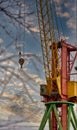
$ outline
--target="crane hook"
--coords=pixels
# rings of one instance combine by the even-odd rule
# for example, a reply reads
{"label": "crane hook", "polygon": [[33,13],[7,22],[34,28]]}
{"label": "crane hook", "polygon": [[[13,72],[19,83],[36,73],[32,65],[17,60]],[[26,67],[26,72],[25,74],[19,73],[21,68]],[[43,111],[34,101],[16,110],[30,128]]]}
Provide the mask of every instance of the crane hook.
{"label": "crane hook", "polygon": [[24,63],[24,58],[21,57],[21,52],[19,52],[19,57],[20,55],[19,62],[19,63],[21,67],[21,69]]}

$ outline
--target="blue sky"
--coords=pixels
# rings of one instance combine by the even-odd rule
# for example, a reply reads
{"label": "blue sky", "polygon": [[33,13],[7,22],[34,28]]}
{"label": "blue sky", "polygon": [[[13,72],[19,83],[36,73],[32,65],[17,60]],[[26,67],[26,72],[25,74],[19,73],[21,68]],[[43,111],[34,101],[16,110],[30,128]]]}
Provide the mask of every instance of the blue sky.
{"label": "blue sky", "polygon": [[[30,25],[28,26],[32,25],[30,29],[31,29],[32,33],[26,28],[21,27],[21,26],[16,23],[11,19],[8,18],[4,13],[0,12],[0,63],[0,83],[0,92],[1,92],[0,96],[2,96],[2,100],[6,101],[5,97],[12,99],[13,102],[15,102],[14,97],[16,94],[21,94],[22,100],[20,99],[19,101],[25,101],[28,106],[24,105],[26,109],[29,105],[29,103],[33,103],[31,98],[33,98],[33,102],[34,101],[38,102],[38,103],[35,104],[35,102],[34,103],[35,107],[37,104],[37,108],[34,110],[37,111],[40,109],[42,110],[41,106],[41,98],[39,94],[39,89],[40,83],[44,82],[45,77],[44,74],[42,59],[42,54],[41,49],[39,32],[38,25],[37,17],[35,0],[25,0],[22,7],[25,7],[25,13],[32,12],[34,13],[31,15],[26,16],[26,13],[25,16],[25,21]],[[72,43],[73,44],[77,42],[76,39],[77,34],[76,33],[76,8],[76,0],[68,0],[70,1],[64,0],[54,0],[55,4],[54,2],[53,7],[55,6],[57,18],[58,20],[58,25],[60,30],[61,37],[64,37],[68,43]],[[19,54],[18,56],[19,51],[22,51],[22,55],[23,53],[24,55],[25,62],[22,70],[21,70],[18,62],[19,58]],[[14,12],[19,13],[19,8],[14,7],[14,10],[13,8],[9,8],[7,9],[11,11],[9,12]],[[6,2],[4,5],[1,6],[5,7],[11,3]],[[2,27],[1,29],[1,25],[5,26],[5,31]],[[9,104],[10,101],[7,101],[7,104]],[[21,12],[23,12],[23,8],[22,8]],[[11,37],[9,37],[9,34],[10,34]],[[18,99],[17,98],[17,102],[18,104]],[[33,110],[33,106],[31,109]],[[23,3],[24,1],[24,0],[22,1]],[[52,0],[51,0],[51,4],[52,2]],[[21,103],[20,103],[21,105],[23,104]],[[40,114],[40,113],[41,112],[37,113]],[[9,32],[8,34],[7,31]],[[37,120],[37,115],[36,118]],[[12,23],[13,21],[13,25]],[[25,94],[26,92],[26,96]]]}
{"label": "blue sky", "polygon": [[[0,12],[1,18],[2,20],[5,25],[5,21],[6,19],[6,24],[7,28],[5,29],[10,30],[8,31],[12,33],[11,34],[14,38],[17,34],[18,36],[19,31],[22,31],[23,33],[20,37],[17,38],[18,43],[19,41],[24,42],[24,50],[27,52],[40,53],[40,42],[39,35],[38,24],[37,20],[36,7],[35,0],[25,0],[26,7],[28,5],[27,10],[25,6],[25,10],[31,12],[29,11],[33,11],[34,13],[33,15],[28,17],[29,16],[25,17],[26,22],[31,21],[33,21],[29,23],[33,24],[33,27],[30,29],[34,32],[33,33],[32,35],[28,30],[25,30],[25,34],[24,33],[22,30],[22,27],[21,29],[17,28],[17,31],[12,24],[8,23],[8,19],[3,13],[3,16]],[[65,37],[67,41],[72,43],[76,42],[76,7],[75,0],[68,1],[64,0],[63,1],[59,0],[60,1],[54,0],[55,2],[56,9],[59,29],[60,29],[61,36],[65,36]],[[0,38],[1,36],[0,40],[1,39],[3,40],[2,44],[5,46],[6,44],[10,43],[11,39],[10,37],[9,39],[9,35],[8,37],[5,32],[1,29]],[[11,50],[11,52],[16,50],[14,50],[13,48],[9,50]],[[14,43],[11,44],[14,45]],[[23,48],[22,46],[21,49]],[[23,36],[25,35],[25,37]]]}

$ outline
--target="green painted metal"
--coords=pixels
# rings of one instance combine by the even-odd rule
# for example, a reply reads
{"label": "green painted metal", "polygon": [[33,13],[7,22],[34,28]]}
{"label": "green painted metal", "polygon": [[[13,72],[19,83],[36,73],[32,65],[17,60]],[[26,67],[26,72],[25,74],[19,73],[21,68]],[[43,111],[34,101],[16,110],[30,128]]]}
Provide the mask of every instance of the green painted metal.
{"label": "green painted metal", "polygon": [[42,121],[40,125],[39,130],[44,130],[47,120],[49,120],[49,130],[54,130],[50,128],[52,128],[51,125],[51,120],[52,120],[50,115],[53,110],[56,118],[56,119],[58,127],[58,130],[62,130],[62,126],[61,121],[59,117],[59,115],[57,109],[57,105],[67,104],[68,106],[68,119],[67,126],[67,130],[71,130],[70,124],[71,125],[72,123],[73,130],[77,130],[77,119],[75,115],[73,107],[75,105],[73,103],[64,101],[57,101],[53,102],[49,102],[45,104],[46,106],[46,110],[43,117]]}
{"label": "green painted metal", "polygon": [[51,130],[52,126],[52,122],[51,124],[52,121],[51,118],[51,114],[49,114],[49,130]]}
{"label": "green painted metal", "polygon": [[72,107],[72,113],[74,121],[76,124],[77,127],[77,119],[75,115],[74,109]]}
{"label": "green painted metal", "polygon": [[49,104],[49,106],[53,104],[57,104],[55,105],[60,104],[66,104],[74,106],[74,103],[65,101],[56,101],[52,102],[48,102],[44,105],[48,106]]}
{"label": "green painted metal", "polygon": [[44,115],[40,126],[39,130],[43,130],[47,121],[48,118],[50,114],[51,108],[52,110],[52,105],[49,107],[47,107]]}
{"label": "green painted metal", "polygon": [[68,112],[68,123],[67,130],[70,130],[70,126],[71,118],[71,107],[73,106],[69,105]]}
{"label": "green painted metal", "polygon": [[71,117],[71,123],[74,130],[77,130],[77,125],[76,127],[74,121]]}
{"label": "green painted metal", "polygon": [[57,121],[59,126],[59,130],[62,130],[62,127],[59,117],[56,107],[55,103],[54,105],[53,103],[53,108],[55,115]]}

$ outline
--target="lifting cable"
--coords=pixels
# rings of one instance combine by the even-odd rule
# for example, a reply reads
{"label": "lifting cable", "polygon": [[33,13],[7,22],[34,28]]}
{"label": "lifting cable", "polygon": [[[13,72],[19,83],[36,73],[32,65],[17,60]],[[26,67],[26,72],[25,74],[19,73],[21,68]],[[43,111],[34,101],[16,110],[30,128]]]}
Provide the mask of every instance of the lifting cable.
{"label": "lifting cable", "polygon": [[[26,42],[25,41],[25,17],[26,19],[25,13],[26,15],[25,10],[26,10],[25,7],[25,0],[23,1],[24,5],[24,31],[23,38],[23,42]],[[25,49],[24,51],[25,47],[25,44],[23,43],[23,55],[24,57],[24,53]]]}
{"label": "lifting cable", "polygon": [[21,42],[20,44],[21,36],[21,21],[20,23],[21,19],[21,3],[18,3],[19,8],[18,6],[19,10],[18,11],[18,17],[19,21],[18,25],[18,29],[16,37],[16,48],[18,52],[21,52]]}
{"label": "lifting cable", "polygon": [[[55,13],[54,11],[55,15],[55,20],[57,28],[59,40],[60,40],[61,36],[61,33],[60,33],[62,29],[62,31],[62,32],[64,39],[65,37],[65,33],[64,32],[62,20],[60,18],[57,14],[56,12],[57,12],[56,8],[61,6],[58,4],[56,4],[58,3],[54,1],[54,0],[51,1],[54,3],[54,9]],[[61,30],[60,29],[58,28],[61,28]],[[60,23],[60,26],[59,25]]]}
{"label": "lifting cable", "polygon": [[54,19],[56,20],[53,20],[57,23],[55,24],[57,29],[57,31],[59,40],[60,38],[60,32],[58,24],[58,18],[56,12],[56,6],[54,0],[52,0],[52,3],[50,4],[53,4],[52,9],[54,13]]}
{"label": "lifting cable", "polygon": [[[22,4],[22,2],[19,3],[19,14],[18,15],[19,19],[19,23],[18,27],[19,25],[18,29],[18,33],[16,43],[18,39],[19,40],[17,44],[16,45],[16,49],[18,50],[19,56],[19,62],[21,69],[24,63],[24,57],[23,59],[24,53],[24,45],[25,31],[25,2],[24,0]],[[23,26],[21,25],[22,23],[20,22],[23,17]],[[22,15],[22,9],[23,7],[23,12],[24,12]],[[22,39],[22,35],[23,37],[23,42]],[[24,8],[22,5],[24,4]]]}

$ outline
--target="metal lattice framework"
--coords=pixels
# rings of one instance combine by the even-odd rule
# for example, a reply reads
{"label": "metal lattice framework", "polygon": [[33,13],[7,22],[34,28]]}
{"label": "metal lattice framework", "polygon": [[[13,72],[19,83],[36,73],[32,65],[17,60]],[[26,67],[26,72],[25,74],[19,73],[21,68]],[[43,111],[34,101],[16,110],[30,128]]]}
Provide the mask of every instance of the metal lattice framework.
{"label": "metal lattice framework", "polygon": [[[56,78],[59,74],[60,73],[59,70],[59,60],[58,53],[59,53],[57,41],[55,33],[54,19],[52,18],[54,17],[51,5],[51,2],[47,0],[36,0],[37,11],[38,19],[39,26],[40,32],[41,44],[43,56],[44,67],[45,73],[48,89],[48,93],[50,93],[49,90],[50,87],[51,89],[51,83],[52,85],[51,81]],[[53,73],[54,75],[51,74]],[[52,65],[53,63],[53,67]]]}

